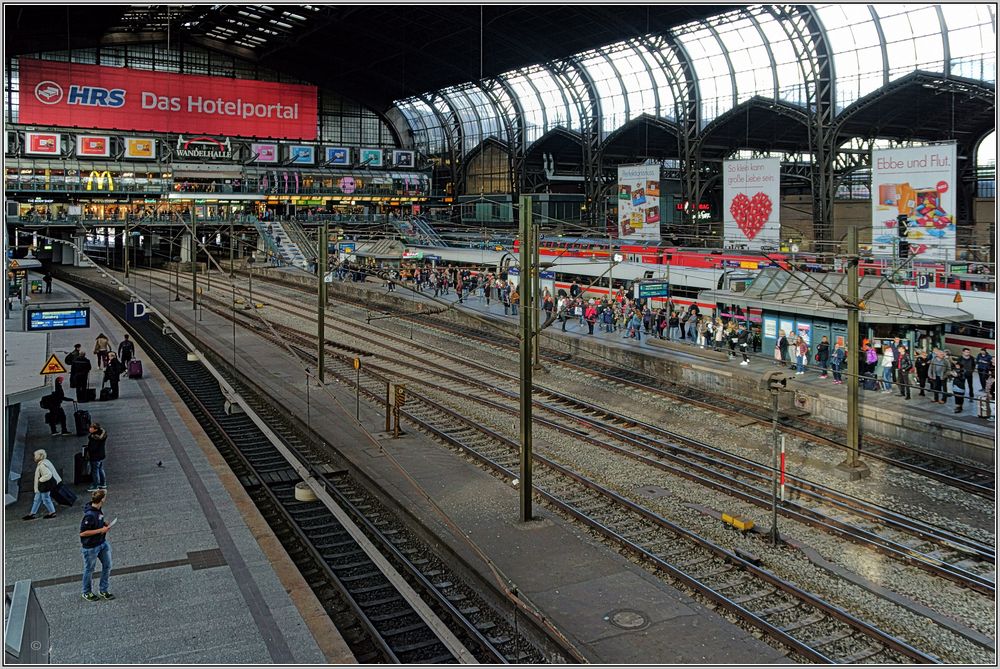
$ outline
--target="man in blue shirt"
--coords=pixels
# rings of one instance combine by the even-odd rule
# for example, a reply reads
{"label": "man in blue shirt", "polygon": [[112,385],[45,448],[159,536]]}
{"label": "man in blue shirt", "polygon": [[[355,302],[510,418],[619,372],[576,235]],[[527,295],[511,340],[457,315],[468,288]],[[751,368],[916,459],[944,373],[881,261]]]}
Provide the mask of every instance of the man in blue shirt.
{"label": "man in blue shirt", "polygon": [[[109,590],[109,582],[112,565],[112,549],[106,537],[111,525],[105,521],[102,508],[108,491],[101,489],[93,492],[90,503],[86,505],[80,528],[81,550],[84,562],[82,585],[82,598],[87,601],[110,600],[115,598]],[[92,578],[97,559],[101,561],[102,568],[99,586],[99,596],[92,593]]]}
{"label": "man in blue shirt", "polygon": [[993,362],[992,357],[988,350],[983,348],[976,358],[976,369],[980,382],[982,391],[985,391],[988,377]]}

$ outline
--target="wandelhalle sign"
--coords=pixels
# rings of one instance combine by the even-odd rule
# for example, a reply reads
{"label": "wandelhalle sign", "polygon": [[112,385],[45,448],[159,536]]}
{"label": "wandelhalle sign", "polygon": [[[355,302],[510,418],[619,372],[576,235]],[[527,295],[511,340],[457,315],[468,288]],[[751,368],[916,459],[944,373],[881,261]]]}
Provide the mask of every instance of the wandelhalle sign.
{"label": "wandelhalle sign", "polygon": [[310,86],[196,75],[186,75],[121,68],[20,59],[19,122],[26,124],[199,134],[315,140],[317,135],[317,88]]}

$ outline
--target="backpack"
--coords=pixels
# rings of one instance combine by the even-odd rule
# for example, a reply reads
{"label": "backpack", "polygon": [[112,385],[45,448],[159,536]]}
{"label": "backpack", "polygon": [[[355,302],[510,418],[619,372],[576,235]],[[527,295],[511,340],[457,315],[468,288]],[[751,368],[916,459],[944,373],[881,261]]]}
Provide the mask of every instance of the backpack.
{"label": "backpack", "polygon": [[39,406],[42,409],[51,410],[54,406],[54,394],[50,394],[44,396],[40,399]]}
{"label": "backpack", "polygon": [[874,348],[869,348],[866,354],[866,362],[870,364],[873,363],[877,363],[878,355]]}

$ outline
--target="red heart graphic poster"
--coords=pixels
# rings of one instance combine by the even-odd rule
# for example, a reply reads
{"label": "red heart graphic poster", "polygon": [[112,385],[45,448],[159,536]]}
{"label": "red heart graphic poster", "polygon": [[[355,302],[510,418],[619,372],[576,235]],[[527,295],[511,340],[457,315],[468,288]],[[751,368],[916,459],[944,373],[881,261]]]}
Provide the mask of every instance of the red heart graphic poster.
{"label": "red heart graphic poster", "polygon": [[724,230],[725,246],[733,248],[759,249],[765,246],[777,247],[780,240],[780,226],[778,212],[780,199],[780,160],[775,158],[724,161]]}

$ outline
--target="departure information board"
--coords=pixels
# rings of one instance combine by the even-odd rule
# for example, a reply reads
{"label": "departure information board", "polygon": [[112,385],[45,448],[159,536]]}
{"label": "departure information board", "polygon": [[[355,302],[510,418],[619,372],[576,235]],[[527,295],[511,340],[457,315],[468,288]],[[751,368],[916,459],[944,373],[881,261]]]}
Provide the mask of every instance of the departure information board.
{"label": "departure information board", "polygon": [[28,331],[42,331],[63,329],[90,328],[90,307],[85,307],[66,309],[32,310],[28,312]]}

